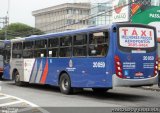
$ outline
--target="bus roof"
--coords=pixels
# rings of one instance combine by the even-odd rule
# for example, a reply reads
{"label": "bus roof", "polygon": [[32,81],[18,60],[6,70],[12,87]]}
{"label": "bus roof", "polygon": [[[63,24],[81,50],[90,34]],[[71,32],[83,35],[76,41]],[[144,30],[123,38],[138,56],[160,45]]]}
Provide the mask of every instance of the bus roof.
{"label": "bus roof", "polygon": [[26,40],[25,39],[25,36],[24,38],[19,38],[10,40],[13,42],[22,41]]}
{"label": "bus roof", "polygon": [[7,43],[11,43],[11,41],[9,40],[4,40],[5,45]]}
{"label": "bus roof", "polygon": [[110,26],[105,26],[107,25],[103,26],[99,26],[86,28],[75,30],[63,31],[65,32],[52,33],[41,35],[26,37],[25,40],[30,40],[43,39],[51,37],[53,38],[54,37],[58,37],[66,35],[72,35],[74,32],[74,34],[77,33],[75,34],[81,33],[85,33],[97,30],[97,31],[107,29],[109,29]]}
{"label": "bus roof", "polygon": [[9,40],[0,40],[0,49],[4,48],[6,43],[7,44],[11,43],[11,41]]}
{"label": "bus roof", "polygon": [[[111,26],[122,25],[129,25],[132,23],[114,23],[107,25],[103,25],[92,27],[84,28],[76,30],[71,30],[62,32],[52,33],[45,34],[41,35],[34,35],[27,37],[15,39],[10,40],[13,42],[24,41],[24,40],[28,41],[33,40],[45,39],[49,38],[53,37],[51,38],[61,37],[67,35],[69,35],[81,33],[85,33],[95,31],[100,31],[102,30],[111,28]],[[150,27],[147,25],[137,24],[133,24],[136,25],[147,26]]]}

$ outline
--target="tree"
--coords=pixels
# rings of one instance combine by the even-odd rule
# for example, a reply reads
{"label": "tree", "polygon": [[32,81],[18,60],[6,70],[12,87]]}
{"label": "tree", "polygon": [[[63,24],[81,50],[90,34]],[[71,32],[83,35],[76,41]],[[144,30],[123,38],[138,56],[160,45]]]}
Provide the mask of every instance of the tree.
{"label": "tree", "polygon": [[22,23],[13,23],[9,25],[8,26],[6,29],[6,27],[1,30],[0,31],[0,40],[4,40],[5,38],[5,31],[7,30],[7,39],[14,39],[16,37],[27,37],[33,35],[40,35],[44,33],[38,29],[32,27]]}

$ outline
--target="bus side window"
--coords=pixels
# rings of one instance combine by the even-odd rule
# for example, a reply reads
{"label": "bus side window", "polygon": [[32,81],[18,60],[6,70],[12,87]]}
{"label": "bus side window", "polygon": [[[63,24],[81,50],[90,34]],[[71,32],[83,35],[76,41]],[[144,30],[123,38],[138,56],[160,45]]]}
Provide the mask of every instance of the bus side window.
{"label": "bus side window", "polygon": [[60,38],[60,49],[59,56],[62,57],[70,57],[72,52],[71,46],[72,44],[72,37],[71,36],[68,36]]}
{"label": "bus side window", "polygon": [[22,42],[17,42],[19,43],[13,43],[13,47],[12,56],[14,58],[21,58],[22,56]]}
{"label": "bus side window", "polygon": [[85,34],[79,34],[73,37],[73,56],[77,57],[78,56],[87,56],[87,35]]}
{"label": "bus side window", "polygon": [[37,57],[47,57],[47,40],[45,39],[43,40],[36,40],[35,42],[34,55],[35,59]]}
{"label": "bus side window", "polygon": [[54,37],[48,40],[48,57],[58,57],[59,45],[59,39]]}
{"label": "bus side window", "polygon": [[23,58],[33,58],[33,56],[34,50],[33,52],[34,46],[34,41],[29,41],[27,42],[23,42]]}
{"label": "bus side window", "polygon": [[109,44],[108,40],[109,42],[108,37],[108,32],[95,32],[97,33],[93,33],[89,34],[89,56],[96,56],[101,57],[106,56],[108,49]]}
{"label": "bus side window", "polygon": [[71,36],[68,36],[60,38],[60,46],[62,47],[67,46],[71,46],[72,42],[72,37]]}

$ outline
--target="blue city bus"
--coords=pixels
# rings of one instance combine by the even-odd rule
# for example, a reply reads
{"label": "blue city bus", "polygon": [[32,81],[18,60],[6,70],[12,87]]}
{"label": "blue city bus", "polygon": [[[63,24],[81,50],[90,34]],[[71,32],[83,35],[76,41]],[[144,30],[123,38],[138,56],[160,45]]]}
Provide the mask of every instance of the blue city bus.
{"label": "blue city bus", "polygon": [[3,61],[3,53],[4,45],[4,41],[2,40],[0,40],[0,79],[2,79],[3,71],[3,64],[4,66]]}
{"label": "blue city bus", "polygon": [[16,85],[24,85],[24,83],[47,84],[60,87],[60,91],[65,94],[71,94],[75,88],[92,88],[96,92],[106,92],[107,90],[117,86],[139,86],[152,85],[157,83],[158,77],[158,63],[156,37],[156,28],[147,25],[124,23],[115,23],[107,26],[99,26],[81,29],[55,33],[53,33],[16,39],[11,40],[11,47],[10,70],[10,79],[14,80]]}
{"label": "blue city bus", "polygon": [[157,41],[157,46],[158,48],[157,47],[158,51],[158,85],[160,88],[160,38],[158,38]]}
{"label": "blue city bus", "polygon": [[11,49],[11,41],[9,40],[4,40],[4,45],[3,52],[2,56],[3,54],[3,63],[4,61],[3,66],[3,73],[2,78],[6,80],[9,80],[10,78],[10,63]]}
{"label": "blue city bus", "polygon": [[5,79],[10,79],[9,70],[8,66],[9,67],[10,50],[11,48],[10,44],[11,46],[11,42],[8,40],[0,40],[0,79],[4,78]]}

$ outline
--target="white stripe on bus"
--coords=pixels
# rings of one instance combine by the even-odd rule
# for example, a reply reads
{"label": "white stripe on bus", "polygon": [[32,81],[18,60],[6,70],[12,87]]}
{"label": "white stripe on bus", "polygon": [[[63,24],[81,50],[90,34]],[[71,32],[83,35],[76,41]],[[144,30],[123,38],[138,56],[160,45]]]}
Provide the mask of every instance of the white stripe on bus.
{"label": "white stripe on bus", "polygon": [[33,65],[33,69],[30,76],[31,76],[30,83],[34,83],[34,81],[35,81],[38,68],[37,65],[37,60],[35,60],[35,64]]}
{"label": "white stripe on bus", "polygon": [[38,70],[38,72],[36,78],[35,83],[39,83],[42,75],[42,69],[43,71],[42,63],[42,59]]}

